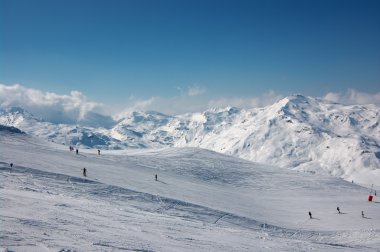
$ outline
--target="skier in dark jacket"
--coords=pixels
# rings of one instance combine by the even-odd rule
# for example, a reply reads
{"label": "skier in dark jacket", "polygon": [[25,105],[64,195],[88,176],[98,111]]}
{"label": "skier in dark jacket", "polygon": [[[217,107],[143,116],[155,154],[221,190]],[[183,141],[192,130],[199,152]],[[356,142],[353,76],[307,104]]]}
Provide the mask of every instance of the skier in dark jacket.
{"label": "skier in dark jacket", "polygon": [[310,211],[309,210],[309,215],[310,219],[312,219],[312,215]]}
{"label": "skier in dark jacket", "polygon": [[339,206],[338,208],[337,206],[337,210],[339,214],[341,213],[340,210]]}
{"label": "skier in dark jacket", "polygon": [[86,168],[83,168],[83,176],[86,177],[87,176],[86,171],[87,171]]}
{"label": "skier in dark jacket", "polygon": [[155,181],[159,180],[158,179],[158,175],[156,173],[155,175]]}
{"label": "skier in dark jacket", "polygon": [[13,167],[13,163],[10,163],[10,167],[12,168]]}

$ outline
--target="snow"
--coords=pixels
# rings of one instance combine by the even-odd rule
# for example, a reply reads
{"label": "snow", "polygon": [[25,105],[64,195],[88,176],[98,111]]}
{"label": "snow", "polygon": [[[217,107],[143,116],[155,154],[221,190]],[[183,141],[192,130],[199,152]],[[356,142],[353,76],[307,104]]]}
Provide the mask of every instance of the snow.
{"label": "snow", "polygon": [[[67,146],[45,141],[22,133],[2,130],[0,134],[1,159],[0,164],[0,248],[10,251],[271,251],[376,251],[380,246],[380,200],[375,195],[374,202],[368,202],[369,188],[334,177],[311,172],[297,171],[256,163],[200,148],[179,148],[103,150],[99,156],[96,149],[79,149],[79,155],[69,151]],[[86,166],[88,177],[82,177],[81,171]],[[314,218],[309,220],[308,211],[312,212]],[[342,214],[337,213],[336,206],[341,208]],[[158,181],[154,181],[154,174],[158,174]],[[365,219],[361,215],[362,210],[365,214]]]}
{"label": "snow", "polygon": [[173,116],[169,116],[156,112],[131,112],[110,126],[109,118],[103,119],[108,128],[95,128],[90,125],[101,125],[101,116],[87,117],[88,126],[56,124],[38,119],[20,108],[16,109],[9,108],[0,112],[0,124],[16,127],[29,134],[51,141],[85,148],[108,149],[137,149],[173,147],[194,147],[206,149],[256,162],[268,164],[304,172],[313,172],[330,175],[369,186],[374,184],[380,187],[380,129],[379,125],[380,119],[379,107],[375,105],[344,105],[316,98],[299,95],[293,95],[280,100],[272,105],[263,108],[241,109],[232,107],[211,109],[203,112]]}

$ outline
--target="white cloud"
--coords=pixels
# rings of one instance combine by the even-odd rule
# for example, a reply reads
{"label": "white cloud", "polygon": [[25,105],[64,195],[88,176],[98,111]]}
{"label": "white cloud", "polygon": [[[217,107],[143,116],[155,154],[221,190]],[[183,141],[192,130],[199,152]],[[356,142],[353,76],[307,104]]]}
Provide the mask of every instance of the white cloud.
{"label": "white cloud", "polygon": [[212,108],[222,108],[230,106],[244,108],[261,107],[272,104],[282,98],[284,96],[271,91],[270,91],[260,96],[244,98],[236,97],[228,98],[230,97],[223,97],[211,100],[207,97],[201,96],[189,96],[180,90],[180,94],[177,96],[167,98],[161,97],[153,97],[146,99],[139,99],[133,96],[128,99],[128,108],[119,113],[115,117],[115,119],[120,119],[125,115],[133,111],[143,111],[152,110],[171,115],[175,115],[193,112],[200,112]]}
{"label": "white cloud", "polygon": [[102,107],[102,105],[98,103],[88,101],[86,97],[80,91],[71,91],[69,95],[60,95],[55,93],[42,91],[25,87],[19,84],[7,85],[0,84],[0,106],[2,107],[19,106],[24,108],[33,114],[48,121],[58,123],[75,123],[80,120],[83,119],[88,112],[92,112],[99,113]]}
{"label": "white cloud", "polygon": [[[157,103],[156,100],[160,98],[156,97],[152,97],[148,99],[139,99],[132,95],[133,96],[130,96],[127,102],[128,104],[127,108],[122,110],[121,112],[116,112],[114,116],[114,120],[119,120],[123,118],[130,113],[136,111],[144,111],[153,110],[152,107],[154,107],[155,103]],[[162,112],[159,110],[154,110],[160,112]]]}
{"label": "white cloud", "polygon": [[193,96],[197,96],[205,93],[206,91],[206,89],[197,85],[193,85],[193,86],[188,87],[187,91],[187,95],[191,97]]}
{"label": "white cloud", "polygon": [[247,97],[241,98],[243,97],[222,98],[211,100],[208,103],[208,107],[224,107],[231,106],[240,108],[244,108],[263,107],[269,105],[270,105],[283,98],[285,97],[281,94],[277,94],[273,91],[269,91],[267,92],[262,95],[254,97]]}
{"label": "white cloud", "polygon": [[176,96],[167,98],[161,97],[153,97],[146,99],[139,99],[135,97],[129,99],[128,102],[127,108],[121,112],[116,114],[114,118],[117,120],[124,117],[123,116],[131,112],[136,111],[155,111],[166,114],[171,115],[176,115],[185,113],[190,112],[202,111],[207,109],[207,102],[199,100],[195,97],[181,96]]}
{"label": "white cloud", "polygon": [[368,93],[360,92],[356,90],[352,89],[348,89],[348,90],[344,92],[334,93],[335,92],[328,93],[323,97],[324,99],[335,102],[347,105],[362,104],[373,104],[380,105],[380,92],[374,93]]}

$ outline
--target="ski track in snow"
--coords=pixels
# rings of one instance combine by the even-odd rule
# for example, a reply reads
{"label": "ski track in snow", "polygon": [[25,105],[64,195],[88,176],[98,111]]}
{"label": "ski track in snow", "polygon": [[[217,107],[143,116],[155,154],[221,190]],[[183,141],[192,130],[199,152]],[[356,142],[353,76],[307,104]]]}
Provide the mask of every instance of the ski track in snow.
{"label": "ski track in snow", "polygon": [[[90,150],[82,155],[75,155],[62,147],[25,136],[0,134],[1,159],[0,164],[0,247],[12,251],[271,251],[379,251],[380,243],[380,203],[366,203],[367,189],[341,180],[312,174],[288,171],[274,167],[260,165],[199,149],[169,149],[131,152],[126,157],[124,152],[105,152],[100,156],[91,154]],[[88,178],[78,177],[84,164],[88,167]],[[334,211],[338,203],[345,214],[338,215]],[[308,219],[307,212],[311,207],[315,219]],[[360,218],[360,212],[363,208],[367,218]],[[160,180],[155,182],[152,177],[157,172]],[[10,162],[16,163],[13,168],[8,167]]]}

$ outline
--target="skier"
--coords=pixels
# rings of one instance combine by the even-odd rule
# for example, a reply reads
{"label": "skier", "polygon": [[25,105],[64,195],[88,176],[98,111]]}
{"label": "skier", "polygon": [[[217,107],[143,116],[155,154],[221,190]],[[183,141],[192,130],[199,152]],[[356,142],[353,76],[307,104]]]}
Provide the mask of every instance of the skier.
{"label": "skier", "polygon": [[339,214],[341,213],[340,210],[339,206],[338,208],[337,206],[337,210]]}
{"label": "skier", "polygon": [[98,155],[100,155],[100,149],[98,149]]}
{"label": "skier", "polygon": [[10,163],[10,167],[12,168],[13,167],[13,163]]}
{"label": "skier", "polygon": [[79,150],[77,148],[76,150],[76,154],[78,155],[79,154]]}
{"label": "skier", "polygon": [[155,175],[155,181],[159,180],[158,179],[158,175],[156,173]]}
{"label": "skier", "polygon": [[362,218],[364,218],[364,212],[362,211],[361,210]]}
{"label": "skier", "polygon": [[86,168],[83,168],[83,176],[86,177],[87,175],[86,174],[86,170],[87,172]]}
{"label": "skier", "polygon": [[309,215],[310,219],[312,219],[312,215],[310,211],[309,210]]}

